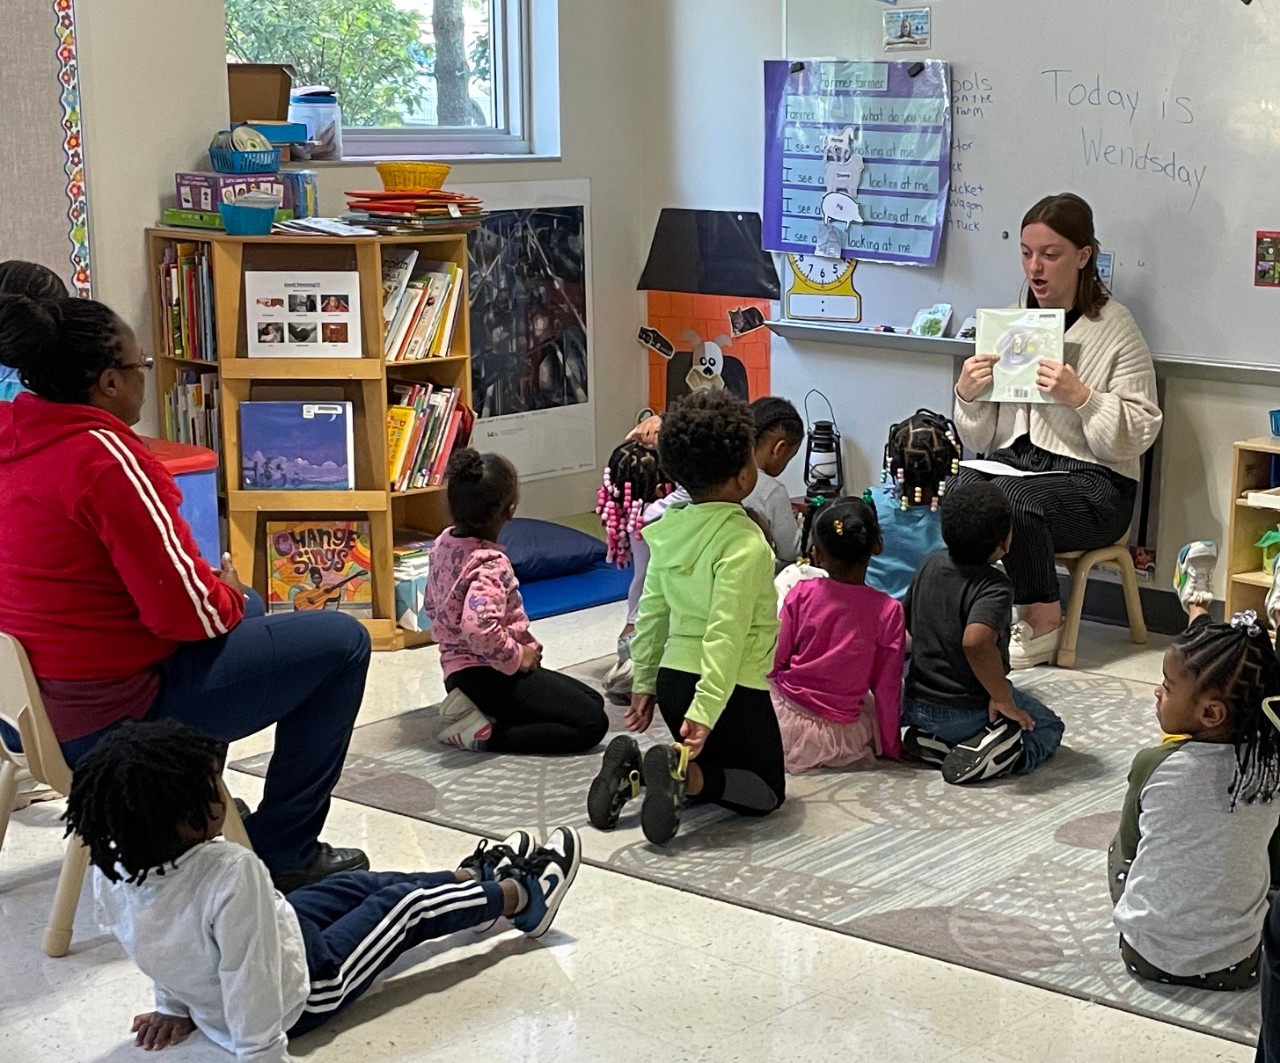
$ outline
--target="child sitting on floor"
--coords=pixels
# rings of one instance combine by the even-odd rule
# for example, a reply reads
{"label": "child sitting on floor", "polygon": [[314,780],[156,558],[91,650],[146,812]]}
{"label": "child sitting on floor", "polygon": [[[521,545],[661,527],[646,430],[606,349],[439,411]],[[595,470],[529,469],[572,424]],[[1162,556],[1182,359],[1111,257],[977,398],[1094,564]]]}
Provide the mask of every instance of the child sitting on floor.
{"label": "child sitting on floor", "polygon": [[580,864],[580,842],[572,827],[556,828],[540,848],[521,830],[493,847],[482,841],[455,871],[424,873],[343,872],[280,896],[262,862],[246,847],[218,840],[226,812],[219,781],[226,745],[173,721],[125,724],[104,737],[76,766],[65,815],[68,829],[89,846],[100,913],[131,959],[154,983],[155,1010],[135,1016],[132,1028],[138,1046],[155,1051],[179,1043],[197,1029],[238,1058],[288,1063],[288,1039],[320,1026],[365,992],[378,975],[410,947],[468,928],[485,928],[504,915],[530,937],[548,931]]}
{"label": "child sitting on floor", "polygon": [[1280,786],[1280,668],[1268,636],[1253,612],[1236,614],[1228,625],[1211,623],[1202,594],[1190,603],[1191,624],[1165,653],[1162,683],[1155,689],[1156,715],[1165,737],[1162,745],[1139,752],[1133,763],[1119,831],[1109,851],[1109,881],[1122,958],[1131,975],[1152,981],[1215,990],[1242,990],[1258,983],[1268,896],[1278,870],[1269,854],[1280,822],[1280,805],[1273,801]]}
{"label": "child sitting on floor", "polygon": [[1011,580],[993,565],[1008,551],[1012,533],[1011,510],[1001,490],[990,482],[977,482],[948,490],[941,506],[942,535],[948,549],[926,557],[903,602],[912,651],[902,706],[903,748],[910,755],[941,766],[943,778],[950,783],[968,783],[1031,770],[1055,752],[1065,729],[1060,718],[1035,698],[1008,681],[1013,590]]}
{"label": "child sitting on floor", "polygon": [[[781,806],[786,792],[782,744],[765,677],[773,657],[778,627],[773,583],[773,556],[761,531],[742,506],[756,482],[753,417],[745,404],[726,391],[700,391],[681,399],[663,421],[658,441],[661,466],[690,491],[691,502],[674,504],[657,524],[646,528],[651,557],[632,647],[635,686],[626,719],[629,730],[643,733],[651,724],[656,703],[678,745],[653,745],[643,757],[644,802],[640,821],[647,840],[663,845],[677,833],[684,797],[717,804],[746,815],[764,815]],[[610,743],[587,799],[590,821],[600,829],[612,829],[625,802],[639,792],[642,763],[637,742],[622,734]]]}
{"label": "child sitting on floor", "polygon": [[946,481],[957,472],[961,451],[955,427],[947,417],[922,408],[906,420],[891,427],[884,453],[884,484],[870,492],[885,540],[885,551],[872,557],[867,569],[866,584],[901,601],[924,558],[944,548],[938,509]]}
{"label": "child sitting on floor", "polygon": [[609,727],[601,694],[576,679],[542,667],[542,646],[531,633],[514,571],[504,550],[496,541],[499,531],[515,514],[519,498],[517,471],[506,458],[465,448],[450,457],[447,468],[447,499],[454,523],[435,539],[425,596],[448,693],[440,711],[446,725],[438,738],[463,750],[562,755],[587,751],[599,743]]}
{"label": "child sitting on floor", "polygon": [[[875,511],[861,499],[841,499],[822,508],[814,523],[812,552],[815,563],[827,572],[829,578],[802,581],[790,591],[782,607],[780,632],[773,671],[769,675],[784,748],[786,770],[794,774],[818,768],[840,768],[860,762],[869,766],[877,753],[896,759],[901,755],[899,720],[905,634],[902,605],[887,595],[866,585],[867,561],[883,547]],[[874,695],[875,713],[866,711],[867,695]]]}
{"label": "child sitting on floor", "polygon": [[800,554],[801,536],[789,493],[779,478],[795,455],[804,439],[804,424],[793,405],[784,398],[770,396],[757,399],[749,405],[755,424],[755,461],[759,472],[756,486],[743,503],[744,507],[758,514],[766,524],[776,559],[775,567],[778,572],[795,562]]}

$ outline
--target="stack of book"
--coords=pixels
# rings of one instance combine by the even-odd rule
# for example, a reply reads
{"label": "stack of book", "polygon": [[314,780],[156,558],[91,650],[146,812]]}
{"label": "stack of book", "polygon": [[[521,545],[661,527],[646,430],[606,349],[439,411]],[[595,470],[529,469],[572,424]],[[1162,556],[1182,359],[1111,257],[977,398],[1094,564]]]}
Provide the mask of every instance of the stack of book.
{"label": "stack of book", "polygon": [[455,261],[420,260],[416,249],[387,248],[383,260],[383,314],[385,326],[384,353],[387,361],[412,361],[449,355],[462,287],[462,272]]}
{"label": "stack of book", "polygon": [[202,361],[217,361],[214,320],[212,280],[208,245],[201,243],[174,242],[166,246],[159,271],[160,297],[168,312],[164,339],[165,349],[162,353],[174,358]]}
{"label": "stack of book", "polygon": [[433,540],[415,529],[396,529],[394,533],[394,574],[396,605],[396,620],[400,627],[408,631],[425,632],[430,630],[431,622],[425,608],[425,592],[430,569],[430,551]]}
{"label": "stack of book", "polygon": [[166,439],[174,441],[204,447],[221,453],[221,435],[218,378],[216,373],[189,370],[177,374],[176,383],[166,392],[164,410]]}
{"label": "stack of book", "polygon": [[387,413],[389,480],[392,490],[405,491],[440,485],[443,481],[445,465],[454,448],[468,444],[475,415],[462,401],[459,388],[429,384],[392,381],[393,402]]}
{"label": "stack of book", "polygon": [[484,213],[482,200],[466,194],[438,189],[394,191],[348,191],[350,213],[343,217],[348,222],[388,232],[468,231],[477,227]]}

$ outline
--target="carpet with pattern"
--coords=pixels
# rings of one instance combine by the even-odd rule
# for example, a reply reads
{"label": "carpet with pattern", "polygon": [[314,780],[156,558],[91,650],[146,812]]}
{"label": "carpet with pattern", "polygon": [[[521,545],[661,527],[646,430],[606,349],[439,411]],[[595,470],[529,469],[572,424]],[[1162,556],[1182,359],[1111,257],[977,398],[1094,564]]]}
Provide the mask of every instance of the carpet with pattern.
{"label": "carpet with pattern", "polygon": [[[784,808],[764,819],[743,819],[707,806],[687,809],[679,836],[666,848],[649,845],[639,830],[639,803],[627,806],[617,832],[602,834],[587,825],[585,796],[600,754],[558,758],[472,754],[440,746],[434,738],[441,724],[434,706],[357,728],[337,795],[351,801],[473,833],[499,837],[518,825],[543,833],[563,822],[582,828],[586,860],[614,871],[981,970],[1247,1043],[1255,1042],[1260,1018],[1257,990],[1231,994],[1144,984],[1130,978],[1119,958],[1106,881],[1106,849],[1119,821],[1129,766],[1135,751],[1158,740],[1150,685],[1091,673],[1038,669],[1017,680],[1060,714],[1068,726],[1062,748],[1032,775],[966,788],[945,785],[936,770],[908,764],[790,777]],[[611,661],[603,658],[568,671],[596,683]],[[257,775],[266,770],[266,754],[232,765]],[[659,719],[641,744],[669,738]],[[621,730],[621,711],[610,708],[613,730]]]}

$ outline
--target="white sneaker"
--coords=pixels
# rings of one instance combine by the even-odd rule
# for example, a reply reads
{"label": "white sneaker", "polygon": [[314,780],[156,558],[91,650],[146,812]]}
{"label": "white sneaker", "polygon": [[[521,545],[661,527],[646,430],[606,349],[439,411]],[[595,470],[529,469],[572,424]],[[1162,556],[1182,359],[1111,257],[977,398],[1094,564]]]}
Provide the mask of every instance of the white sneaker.
{"label": "white sneaker", "polygon": [[1032,629],[1029,623],[1022,620],[1012,625],[1009,651],[1010,665],[1011,669],[1020,670],[1043,664],[1052,664],[1056,657],[1062,634],[1062,625],[1040,637],[1032,637]]}
{"label": "white sneaker", "polygon": [[482,713],[474,703],[459,690],[453,690],[440,705],[440,713],[444,726],[436,737],[441,743],[461,749],[477,752],[485,751],[492,732],[492,721]]}
{"label": "white sneaker", "polygon": [[[1206,607],[1214,600],[1212,578],[1217,558],[1217,546],[1212,540],[1199,540],[1187,544],[1179,551],[1173,584],[1184,612],[1189,612],[1191,605]],[[1268,610],[1272,605],[1268,596]]]}

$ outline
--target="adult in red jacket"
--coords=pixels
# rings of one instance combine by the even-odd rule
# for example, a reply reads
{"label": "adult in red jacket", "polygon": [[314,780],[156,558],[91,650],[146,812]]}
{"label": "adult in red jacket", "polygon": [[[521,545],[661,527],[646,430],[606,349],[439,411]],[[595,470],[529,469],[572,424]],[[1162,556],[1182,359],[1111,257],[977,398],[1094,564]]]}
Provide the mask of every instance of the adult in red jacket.
{"label": "adult in red jacket", "polygon": [[130,720],[172,717],[225,741],[236,740],[276,724],[275,749],[266,776],[263,800],[246,825],[257,853],[286,890],[335,872],[369,867],[363,852],[318,843],[363,694],[371,647],[364,627],[348,615],[332,612],[264,616],[261,598],[242,586],[227,556],[217,573],[199,555],[189,528],[177,511],[181,495],[172,477],[131,429],[140,417],[151,360],[144,356],[131,329],[100,302],[69,299],[38,304],[22,296],[0,294],[0,363],[16,370],[27,392],[0,406],[0,629],[19,639],[29,655],[54,729],[71,766],[106,732]]}

